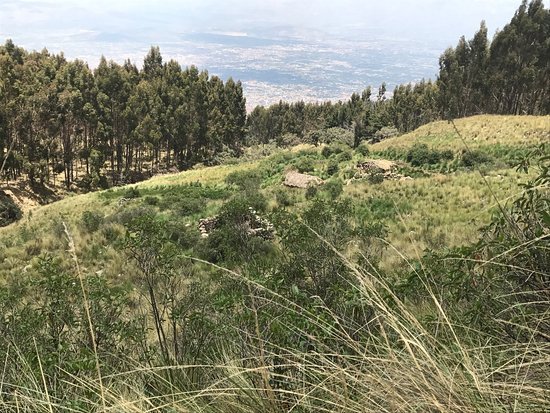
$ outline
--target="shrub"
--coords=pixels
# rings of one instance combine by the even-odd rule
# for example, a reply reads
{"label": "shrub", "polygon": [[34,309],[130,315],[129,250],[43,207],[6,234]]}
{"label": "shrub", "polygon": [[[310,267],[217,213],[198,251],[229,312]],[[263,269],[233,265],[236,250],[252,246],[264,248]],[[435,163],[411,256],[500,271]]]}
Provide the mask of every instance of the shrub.
{"label": "shrub", "polygon": [[92,182],[93,178],[91,174],[86,174],[79,179],[75,182],[77,187],[82,190],[86,192],[91,191],[92,189]]}
{"label": "shrub", "polygon": [[413,166],[434,165],[442,161],[448,160],[452,160],[454,156],[453,152],[449,150],[439,151],[434,149],[430,149],[426,144],[415,144],[409,150],[406,155],[406,160]]}
{"label": "shrub", "polygon": [[279,206],[285,207],[290,206],[294,203],[294,201],[289,191],[283,188],[278,188],[275,193],[275,197],[277,202]]}
{"label": "shrub", "polygon": [[139,206],[135,207],[125,208],[114,214],[110,216],[106,219],[107,222],[118,223],[124,225],[126,225],[136,219],[143,215],[148,214],[153,214],[152,209],[147,206]]}
{"label": "shrub", "polygon": [[137,188],[133,187],[131,187],[126,190],[126,192],[125,190],[122,197],[128,199],[133,199],[138,198],[141,196],[140,192]]}
{"label": "shrub", "polygon": [[303,173],[307,172],[311,172],[315,169],[314,160],[309,157],[300,157],[293,162],[293,164],[299,172]]}
{"label": "shrub", "polygon": [[354,211],[350,201],[324,201],[320,199],[316,199],[301,213],[299,218],[285,211],[273,217],[277,228],[285,258],[279,263],[280,269],[276,276],[283,276],[282,288],[287,288],[294,284],[297,290],[306,292],[303,303],[307,302],[308,298],[314,295],[322,298],[323,304],[333,305],[340,300],[345,301],[345,294],[340,294],[349,287],[346,276],[348,272],[343,262],[335,251],[343,251],[354,237],[353,219]]}
{"label": "shrub", "polygon": [[265,209],[265,198],[261,197],[260,193],[232,199],[222,207],[217,218],[216,228],[211,232],[199,249],[199,254],[211,262],[242,263],[252,258],[261,259],[267,259],[271,249],[270,242],[250,233],[250,224],[253,220],[256,213],[262,213]]}
{"label": "shrub", "polygon": [[336,158],[338,162],[346,162],[352,160],[353,156],[351,151],[349,150],[347,150],[343,152],[339,154],[338,154]]}
{"label": "shrub", "polygon": [[[398,211],[398,208],[393,200],[388,197],[371,197],[373,198],[368,198],[361,203],[362,210],[361,215],[364,221],[374,221],[394,218]],[[405,207],[399,206],[399,211],[403,212],[407,212],[409,208]]]}
{"label": "shrub", "polygon": [[399,135],[399,131],[394,127],[390,127],[386,126],[384,127],[383,127],[374,134],[374,139],[377,143],[378,142],[382,140],[397,136]]}
{"label": "shrub", "polygon": [[461,165],[469,168],[488,163],[492,160],[490,156],[478,150],[464,150],[461,155]]}
{"label": "shrub", "polygon": [[210,162],[207,163],[210,165],[228,165],[237,164],[239,160],[240,152],[235,150],[234,148],[231,148],[224,145],[223,149],[220,150],[215,154]]}
{"label": "shrub", "polygon": [[342,153],[343,152],[349,149],[348,148],[347,146],[341,143],[333,143],[329,145],[325,145],[321,151],[321,155],[325,158],[327,158],[333,155]]}
{"label": "shrub", "polygon": [[97,212],[91,211],[84,211],[81,218],[81,225],[83,229],[90,233],[97,231],[104,221],[104,215]]}
{"label": "shrub", "polygon": [[349,147],[352,147],[354,143],[354,133],[346,129],[337,127],[327,129],[314,131],[315,132],[310,133],[307,140],[316,145],[319,144],[325,144],[338,143],[343,144]]}
{"label": "shrub", "polygon": [[379,184],[383,182],[384,180],[384,175],[382,172],[378,171],[373,171],[369,173],[367,177],[368,182],[372,184]]}
{"label": "shrub", "polygon": [[200,212],[204,210],[207,204],[206,200],[203,198],[192,197],[188,198],[184,198],[180,200],[176,208],[181,216],[188,216]]}
{"label": "shrub", "polygon": [[101,233],[108,243],[113,244],[117,241],[122,238],[123,232],[120,227],[115,224],[107,224],[101,229]]}
{"label": "shrub", "polygon": [[145,204],[153,206],[158,205],[159,202],[159,198],[155,196],[146,196],[143,201]]}
{"label": "shrub", "polygon": [[311,185],[307,187],[305,194],[306,199],[310,200],[316,197],[318,190],[317,186]]}
{"label": "shrub", "polygon": [[343,190],[343,184],[342,180],[338,179],[334,179],[327,181],[323,186],[323,190],[327,192],[334,201],[336,199],[342,194]]}
{"label": "shrub", "polygon": [[370,154],[370,150],[368,144],[364,142],[362,142],[355,150],[357,153],[363,156],[367,156]]}
{"label": "shrub", "polygon": [[327,158],[331,156],[332,154],[332,148],[331,150],[330,146],[324,146],[321,151],[321,155],[325,158]]}
{"label": "shrub", "polygon": [[454,158],[454,152],[453,154],[452,150],[442,150],[440,154],[442,160],[453,160]]}
{"label": "shrub", "polygon": [[279,146],[285,147],[289,147],[298,145],[302,142],[299,136],[293,133],[286,133],[278,139],[278,142]]}
{"label": "shrub", "polygon": [[262,181],[262,177],[257,170],[246,170],[242,171],[236,171],[231,173],[225,178],[225,182],[229,185],[237,186],[240,190],[247,191],[253,191],[259,189]]}
{"label": "shrub", "polygon": [[332,176],[338,173],[339,171],[339,165],[337,161],[331,159],[328,163],[326,170],[327,175]]}
{"label": "shrub", "polygon": [[181,248],[187,250],[193,247],[198,243],[200,234],[196,227],[187,225],[181,221],[174,221],[168,223],[166,227],[168,234],[169,240]]}

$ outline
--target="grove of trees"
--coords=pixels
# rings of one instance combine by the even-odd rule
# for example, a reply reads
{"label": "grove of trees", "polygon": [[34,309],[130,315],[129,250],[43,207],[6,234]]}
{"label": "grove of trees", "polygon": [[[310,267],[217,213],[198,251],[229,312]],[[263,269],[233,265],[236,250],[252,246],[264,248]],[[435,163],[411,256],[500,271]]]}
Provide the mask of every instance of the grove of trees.
{"label": "grove of trees", "polygon": [[152,47],[146,57],[141,71],[129,61],[121,65],[102,58],[97,68],[93,71],[81,60],[69,61],[62,54],[53,55],[44,50],[40,52],[28,52],[8,40],[0,49],[0,149],[3,179],[16,179],[26,174],[31,183],[49,181],[62,172],[65,186],[70,189],[75,183],[88,188],[107,185],[107,178],[114,184],[135,179],[141,174],[176,168],[182,169],[199,162],[210,162],[220,150],[238,150],[244,138],[246,115],[245,103],[241,83],[228,79],[225,83],[219,78],[192,66],[184,69],[174,60],[164,63],[158,47]]}
{"label": "grove of trees", "polygon": [[301,102],[289,104],[283,102],[266,108],[258,107],[250,114],[248,122],[250,138],[255,141],[284,141],[285,135],[293,134],[302,139],[318,128],[342,127],[354,131],[356,144],[364,139],[374,140],[386,137],[383,128],[394,128],[403,133],[435,120],[462,117],[480,114],[542,115],[550,113],[550,10],[545,8],[542,0],[523,1],[508,25],[496,33],[492,42],[488,41],[488,31],[484,21],[471,41],[462,36],[455,48],[448,48],[439,59],[439,74],[435,82],[423,80],[417,83],[397,86],[390,98],[385,99],[386,85],[381,85],[376,96],[372,99],[370,87],[360,94],[353,94],[347,102],[308,104]]}
{"label": "grove of trees", "polygon": [[540,0],[524,0],[509,23],[489,42],[485,22],[471,40],[462,37],[455,48],[448,48],[439,59],[440,72],[436,80],[397,86],[389,98],[385,82],[374,94],[370,86],[360,94],[354,93],[346,102],[296,103],[280,102],[269,107],[258,106],[247,116],[242,84],[229,78],[226,82],[192,66],[184,69],[174,60],[164,63],[158,47],[152,47],[144,60],[141,71],[128,60],[121,65],[103,58],[93,72],[82,60],[68,61],[62,54],[52,55],[46,51],[28,52],[8,40],[0,50],[0,179],[27,178],[31,183],[51,181],[61,172],[66,188],[77,186],[89,189],[138,180],[154,173],[173,168],[186,169],[197,163],[213,164],[228,156],[238,156],[244,145],[271,143],[284,146],[305,142],[316,144],[323,142],[323,132],[332,129],[332,134],[353,134],[354,147],[364,140],[374,141],[412,130],[433,120],[463,117],[481,113],[542,115],[550,113],[550,12]]}

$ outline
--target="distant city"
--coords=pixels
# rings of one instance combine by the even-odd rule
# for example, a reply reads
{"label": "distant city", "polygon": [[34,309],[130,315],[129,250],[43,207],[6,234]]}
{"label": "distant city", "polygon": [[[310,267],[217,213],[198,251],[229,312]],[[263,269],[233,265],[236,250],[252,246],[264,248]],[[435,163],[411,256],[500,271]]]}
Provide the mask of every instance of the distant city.
{"label": "distant city", "polygon": [[[281,101],[332,101],[345,100],[354,92],[360,92],[367,86],[377,88],[385,81],[389,92],[398,84],[418,81],[424,78],[434,78],[438,65],[438,57],[442,51],[418,42],[401,40],[381,39],[366,41],[354,41],[341,39],[306,40],[291,38],[272,38],[252,36],[239,33],[191,33],[182,35],[180,40],[158,43],[165,61],[174,59],[184,66],[195,65],[225,80],[230,77],[242,81],[249,111],[257,105],[267,105]],[[121,63],[127,57],[140,66],[149,46],[113,34],[83,33],[58,43],[52,43],[50,50],[63,50],[67,58],[77,58],[87,61],[92,68],[97,65],[99,58],[97,51],[101,50],[107,59],[112,59]]]}
{"label": "distant city", "polygon": [[447,47],[456,45],[460,35],[472,36],[484,17],[492,33],[507,22],[520,0],[469,0],[442,2],[438,0],[399,0],[395,2],[361,2],[356,0],[328,1],[265,0],[261,2],[249,0],[164,0],[160,2],[141,0],[14,0],[3,0],[0,15],[0,42],[11,37],[16,44],[29,50],[46,48],[55,53],[64,52],[68,59],[78,58],[87,61],[92,68],[96,66],[101,55],[120,63],[129,58],[139,66],[151,45],[160,46],[164,60],[174,59],[184,66],[194,65],[224,79],[231,77],[243,83],[249,110],[257,105],[267,105],[280,101],[318,101],[347,99],[354,92],[361,92],[367,85],[376,88],[384,81],[390,94],[396,84],[415,82],[425,78],[434,78],[438,70],[438,58]]}

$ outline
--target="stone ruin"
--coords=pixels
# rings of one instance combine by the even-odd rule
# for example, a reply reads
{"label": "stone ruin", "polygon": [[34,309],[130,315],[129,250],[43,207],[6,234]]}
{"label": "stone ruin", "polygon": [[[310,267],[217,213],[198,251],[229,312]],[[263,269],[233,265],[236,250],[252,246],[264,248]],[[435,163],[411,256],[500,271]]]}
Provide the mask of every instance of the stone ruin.
{"label": "stone ruin", "polygon": [[202,239],[203,238],[207,238],[211,232],[215,229],[218,223],[218,217],[216,216],[214,217],[210,217],[202,219],[199,220],[198,228],[201,234]]}
{"label": "stone ruin", "polygon": [[391,161],[387,160],[368,160],[370,161],[359,162],[356,167],[357,168],[357,172],[354,177],[354,179],[363,179],[370,175],[381,174],[385,179],[400,180],[409,180],[413,178],[405,176],[396,172],[398,166],[396,162]]}
{"label": "stone ruin", "polygon": [[[249,236],[256,236],[264,239],[265,240],[270,240],[274,238],[275,234],[275,230],[273,224],[266,219],[262,217],[251,207],[249,207],[247,216],[245,218],[243,228]],[[210,234],[219,224],[219,217],[217,216],[200,219],[198,226],[202,238],[207,238]]]}

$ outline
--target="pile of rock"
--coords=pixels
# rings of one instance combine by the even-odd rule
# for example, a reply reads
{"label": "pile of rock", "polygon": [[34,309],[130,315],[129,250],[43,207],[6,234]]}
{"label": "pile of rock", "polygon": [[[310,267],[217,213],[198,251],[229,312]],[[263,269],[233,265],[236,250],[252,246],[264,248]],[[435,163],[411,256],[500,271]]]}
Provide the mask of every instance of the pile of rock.
{"label": "pile of rock", "polygon": [[202,238],[207,238],[211,232],[215,229],[218,223],[218,217],[214,216],[216,217],[212,217],[201,219],[200,218],[198,228],[199,230]]}
{"label": "pile of rock", "polygon": [[387,160],[368,160],[370,161],[359,162],[357,165],[357,172],[354,178],[357,179],[362,179],[374,175],[381,175],[385,179],[401,180],[405,177],[397,172],[397,163]]}
{"label": "pile of rock", "polygon": [[[249,212],[243,219],[242,229],[250,236],[255,236],[260,237],[266,240],[270,240],[274,238],[275,234],[275,230],[273,224],[266,219],[262,217],[251,207],[249,207],[248,212]],[[207,218],[201,219],[200,218],[198,227],[202,238],[207,238],[210,234],[219,224],[219,217],[217,216]]]}
{"label": "pile of rock", "polygon": [[289,171],[286,175],[283,183],[285,186],[305,189],[311,186],[316,186],[320,185],[325,182],[319,177],[300,173],[296,171]]}
{"label": "pile of rock", "polygon": [[266,219],[258,215],[256,211],[251,207],[249,207],[250,217],[251,219],[247,221],[247,234],[253,236],[257,236],[262,238],[265,240],[270,240],[274,238],[275,234],[275,230],[273,224]]}

